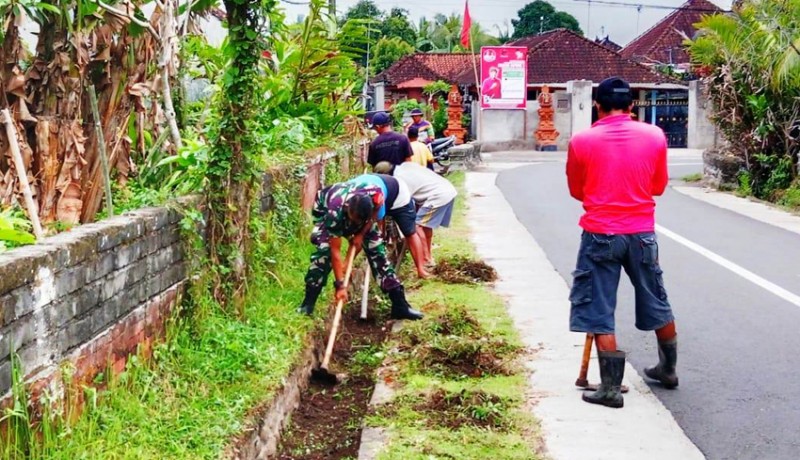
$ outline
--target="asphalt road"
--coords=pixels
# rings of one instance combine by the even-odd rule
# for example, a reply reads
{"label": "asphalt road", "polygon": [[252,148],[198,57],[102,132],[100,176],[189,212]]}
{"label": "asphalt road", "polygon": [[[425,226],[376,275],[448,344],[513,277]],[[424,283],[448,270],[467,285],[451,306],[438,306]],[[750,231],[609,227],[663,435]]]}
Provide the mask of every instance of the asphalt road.
{"label": "asphalt road", "polygon": [[[669,189],[657,202],[657,224],[716,255],[715,261],[663,234],[659,234],[660,256],[667,290],[675,313],[679,336],[678,372],[681,386],[672,392],[653,385],[654,391],[690,438],[709,459],[796,459],[800,457],[800,382],[794,379],[800,375],[800,306],[777,295],[749,278],[736,273],[737,266],[795,295],[800,295],[800,236],[694,199]],[[554,154],[542,162],[502,171],[496,181],[520,220],[543,248],[556,269],[570,285],[581,231],[577,224],[582,208],[568,195],[562,154]],[[623,274],[616,317],[619,344],[639,372],[658,361],[654,334],[636,330],[634,326],[633,290]],[[687,174],[701,171],[700,159],[670,158],[670,176],[674,182]],[[735,265],[720,265],[720,257]]]}

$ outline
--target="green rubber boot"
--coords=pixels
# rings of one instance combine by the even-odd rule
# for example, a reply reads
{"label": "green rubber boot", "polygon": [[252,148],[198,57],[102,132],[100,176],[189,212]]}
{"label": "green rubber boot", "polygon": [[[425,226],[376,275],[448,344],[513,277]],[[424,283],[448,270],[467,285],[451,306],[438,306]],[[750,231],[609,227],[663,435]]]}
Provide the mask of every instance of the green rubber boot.
{"label": "green rubber boot", "polygon": [[661,383],[666,389],[675,389],[678,385],[678,377],[676,373],[677,351],[677,336],[671,339],[664,341],[659,341],[658,345],[659,357],[659,362],[656,366],[644,369],[646,376]]}
{"label": "green rubber boot", "polygon": [[625,352],[621,351],[609,352],[599,351],[598,357],[601,380],[599,387],[595,392],[587,392],[583,394],[582,399],[589,403],[602,405],[613,408],[622,408],[624,403],[623,397],[621,391],[621,385],[624,374],[625,364]]}

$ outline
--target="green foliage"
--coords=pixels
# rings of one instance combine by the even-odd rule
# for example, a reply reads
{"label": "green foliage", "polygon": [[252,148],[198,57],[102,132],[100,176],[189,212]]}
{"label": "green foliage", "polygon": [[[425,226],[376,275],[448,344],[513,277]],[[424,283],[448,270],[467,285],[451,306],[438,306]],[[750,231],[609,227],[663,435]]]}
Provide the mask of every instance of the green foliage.
{"label": "green foliage", "polygon": [[528,36],[537,35],[541,32],[562,28],[572,30],[583,36],[578,20],[567,12],[557,11],[551,4],[544,0],[537,0],[527,4],[518,11],[518,19],[512,19],[514,30],[512,38],[516,39]]}
{"label": "green foliage", "polygon": [[693,173],[683,176],[682,179],[683,181],[692,183],[693,182],[700,182],[703,178],[703,174],[701,173]]}
{"label": "green foliage", "polygon": [[341,22],[344,23],[350,20],[356,20],[365,19],[378,21],[382,19],[383,13],[373,0],[359,0],[355,5],[348,9]]}
{"label": "green foliage", "polygon": [[800,187],[798,184],[794,184],[794,185],[786,189],[783,193],[781,197],[778,202],[781,205],[788,207],[793,210],[796,211],[800,210]]}
{"label": "green foliage", "polygon": [[712,108],[711,115],[723,136],[728,140],[731,153],[744,159],[747,170],[747,185],[740,187],[740,193],[754,193],[758,198],[777,199],[782,189],[788,187],[796,177],[797,154],[800,147],[790,134],[800,113],[800,50],[795,46],[800,34],[800,24],[795,20],[800,13],[800,1],[792,0],[787,2],[769,0],[762,2],[743,2],[732,14],[707,16],[699,22],[697,38],[687,41],[696,72],[704,77]]}
{"label": "green foliage", "polygon": [[414,53],[414,47],[396,36],[391,38],[383,37],[377,43],[373,49],[372,60],[372,66],[375,73],[379,73],[386,69],[403,57]]}
{"label": "green foliage", "polygon": [[448,120],[447,109],[447,105],[445,99],[439,96],[438,101],[438,106],[433,115],[431,122],[433,126],[435,133],[438,133],[438,135],[442,135],[447,127]]}
{"label": "green foliage", "polygon": [[430,101],[434,97],[442,93],[447,94],[450,90],[451,84],[441,80],[438,80],[423,87],[423,94],[427,95]]}
{"label": "green foliage", "polygon": [[396,38],[408,44],[415,44],[417,39],[417,34],[408,18],[408,10],[396,7],[391,9],[390,13],[386,17],[380,27],[381,33],[384,38]]}
{"label": "green foliage", "polygon": [[13,208],[9,208],[0,212],[0,251],[11,248],[35,243],[35,237],[29,231],[31,227],[30,223],[21,211],[21,210]]}
{"label": "green foliage", "polygon": [[[94,383],[104,387],[103,391],[65,386],[72,391],[83,391],[87,403],[81,417],[46,412],[45,423],[34,424],[21,375],[15,370],[14,404],[0,415],[14,428],[0,442],[0,459],[44,458],[55,460],[83,460],[174,458],[219,459],[233,437],[243,431],[253,408],[268,400],[282,387],[284,378],[296,363],[314,323],[293,310],[298,298],[302,298],[305,272],[311,247],[306,243],[308,235],[307,217],[299,207],[299,179],[305,171],[298,165],[276,180],[272,194],[275,204],[273,212],[253,218],[250,225],[253,234],[251,286],[245,305],[246,322],[232,317],[206,292],[207,262],[199,253],[193,262],[201,269],[182,306],[168,324],[166,341],[155,347],[151,360],[132,356],[124,372],[111,380],[109,372],[102,373]],[[192,242],[200,242],[192,220],[187,220],[186,226]]]}
{"label": "green foliage", "polygon": [[748,196],[752,195],[752,183],[751,174],[747,171],[741,171],[737,177],[739,185],[736,191],[737,195],[742,196]]}

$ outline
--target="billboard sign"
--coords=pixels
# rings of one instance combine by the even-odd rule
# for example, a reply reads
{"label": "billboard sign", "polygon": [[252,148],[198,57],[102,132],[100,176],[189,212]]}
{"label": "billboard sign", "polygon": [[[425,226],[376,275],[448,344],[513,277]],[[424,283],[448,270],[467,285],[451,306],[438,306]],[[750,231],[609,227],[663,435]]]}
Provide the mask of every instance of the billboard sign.
{"label": "billboard sign", "polygon": [[498,46],[481,47],[481,109],[525,109],[527,100],[527,47]]}

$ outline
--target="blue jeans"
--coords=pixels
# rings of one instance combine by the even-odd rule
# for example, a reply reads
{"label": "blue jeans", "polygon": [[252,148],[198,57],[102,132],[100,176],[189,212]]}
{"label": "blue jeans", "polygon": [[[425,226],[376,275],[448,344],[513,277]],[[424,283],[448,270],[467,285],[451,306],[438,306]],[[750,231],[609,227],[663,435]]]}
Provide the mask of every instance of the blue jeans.
{"label": "blue jeans", "polygon": [[605,235],[583,231],[576,268],[573,274],[573,284],[570,294],[571,307],[570,330],[576,332],[587,332],[597,334],[615,334],[615,312],[621,269],[625,270],[635,289],[635,302],[636,328],[647,331],[661,328],[674,320],[663,281],[663,272],[659,266],[658,247],[655,232],[621,235]]}

